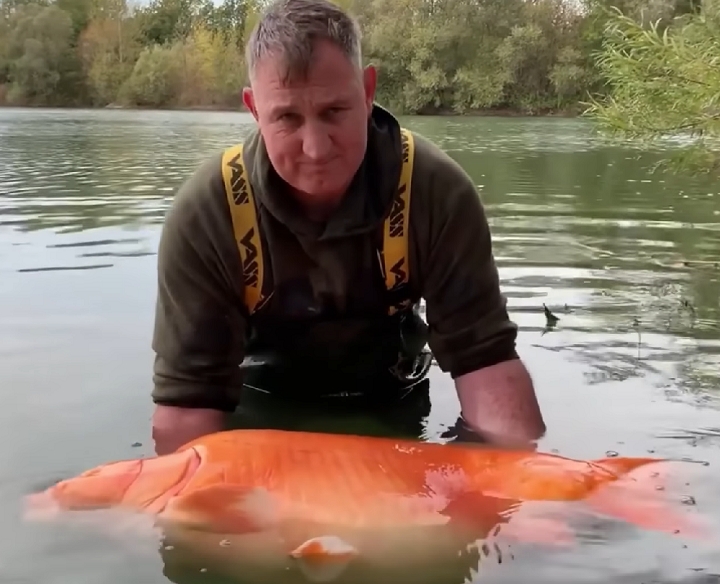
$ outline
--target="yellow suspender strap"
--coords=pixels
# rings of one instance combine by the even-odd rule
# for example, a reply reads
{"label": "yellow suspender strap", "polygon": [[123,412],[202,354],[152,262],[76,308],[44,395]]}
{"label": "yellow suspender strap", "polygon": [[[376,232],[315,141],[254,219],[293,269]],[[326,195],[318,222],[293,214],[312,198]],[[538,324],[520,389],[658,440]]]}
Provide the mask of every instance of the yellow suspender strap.
{"label": "yellow suspender strap", "polygon": [[[245,306],[251,315],[256,311],[261,301],[264,275],[264,265],[255,204],[251,186],[243,157],[243,148],[241,144],[227,149],[222,155],[222,174],[227,198],[231,214],[234,236],[240,254],[243,272]],[[384,223],[383,235],[382,264],[387,290],[393,292],[409,282],[408,240],[409,236],[409,219],[414,153],[414,144],[412,132],[401,128],[402,160],[401,175],[392,208]],[[389,306],[389,315],[397,312],[398,306]]]}
{"label": "yellow suspender strap", "polygon": [[[414,158],[414,142],[412,133],[404,128],[401,131],[402,157],[402,168],[396,196],[389,214],[384,223],[382,261],[384,274],[387,290],[391,292],[408,283],[409,279],[409,267],[408,251],[410,207],[412,178]],[[389,314],[397,313],[398,307],[390,305]],[[408,299],[404,304],[410,304]]]}
{"label": "yellow suspender strap", "polygon": [[264,270],[261,245],[254,198],[246,167],[243,158],[243,147],[241,143],[228,149],[222,155],[222,174],[227,198],[231,214],[234,235],[241,259],[243,273],[245,306],[250,314],[254,313],[261,299]]}

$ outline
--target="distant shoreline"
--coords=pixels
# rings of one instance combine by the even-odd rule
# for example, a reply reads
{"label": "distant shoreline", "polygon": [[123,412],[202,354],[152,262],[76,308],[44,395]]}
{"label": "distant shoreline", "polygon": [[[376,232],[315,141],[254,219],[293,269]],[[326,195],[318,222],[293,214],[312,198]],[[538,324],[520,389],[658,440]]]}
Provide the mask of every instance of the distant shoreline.
{"label": "distant shoreline", "polygon": [[[234,108],[222,106],[177,106],[157,107],[112,105],[102,106],[75,106],[0,104],[0,109],[47,109],[70,110],[114,110],[137,111],[163,111],[167,112],[176,111],[180,112],[185,111],[213,112],[224,113],[250,113],[241,108]],[[579,117],[579,112],[570,110],[546,111],[534,113],[504,108],[486,109],[471,110],[464,113],[457,113],[451,110],[440,110],[409,114],[395,114],[399,117],[411,116],[424,117],[446,117],[450,118],[475,117],[506,117],[529,118],[547,118],[551,117],[564,118],[570,118]]]}

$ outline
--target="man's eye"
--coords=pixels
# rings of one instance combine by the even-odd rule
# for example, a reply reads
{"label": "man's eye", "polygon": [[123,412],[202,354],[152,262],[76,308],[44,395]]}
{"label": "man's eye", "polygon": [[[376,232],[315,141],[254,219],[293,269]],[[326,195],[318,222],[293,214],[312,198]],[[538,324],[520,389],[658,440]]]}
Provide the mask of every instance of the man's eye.
{"label": "man's eye", "polygon": [[329,121],[335,120],[337,118],[342,115],[346,108],[338,106],[336,107],[331,107],[325,110],[324,111],[322,117]]}

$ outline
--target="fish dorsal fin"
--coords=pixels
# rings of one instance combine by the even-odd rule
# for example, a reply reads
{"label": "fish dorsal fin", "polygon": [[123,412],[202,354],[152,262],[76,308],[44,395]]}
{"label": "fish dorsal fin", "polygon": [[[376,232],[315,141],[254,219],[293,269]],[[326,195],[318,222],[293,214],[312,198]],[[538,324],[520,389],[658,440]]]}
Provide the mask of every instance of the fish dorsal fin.
{"label": "fish dorsal fin", "polygon": [[324,535],[307,540],[291,552],[290,554],[298,563],[300,569],[308,580],[318,583],[330,582],[340,576],[351,562],[358,554],[357,549],[353,546],[339,537],[332,535]]}

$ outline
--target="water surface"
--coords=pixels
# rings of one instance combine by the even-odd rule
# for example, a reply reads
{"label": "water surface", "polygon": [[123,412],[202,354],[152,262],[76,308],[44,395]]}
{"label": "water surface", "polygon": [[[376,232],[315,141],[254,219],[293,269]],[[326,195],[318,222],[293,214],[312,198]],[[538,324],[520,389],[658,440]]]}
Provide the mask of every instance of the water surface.
{"label": "water surface", "polygon": [[[720,413],[718,320],[720,316],[720,182],[650,174],[647,169],[657,156],[602,143],[581,120],[407,118],[402,122],[439,143],[468,171],[480,190],[490,219],[503,286],[513,318],[520,324],[519,350],[533,375],[550,430],[540,447],[573,456],[640,455],[649,453],[710,463],[690,465],[692,479],[679,496],[692,495],[696,511],[720,521]],[[0,531],[0,582],[168,583],[158,553],[138,546],[116,545],[73,533],[32,535],[15,521],[16,500],[23,492],[110,459],[152,454],[149,436],[152,320],[154,307],[156,250],[162,219],[176,188],[206,156],[242,138],[253,127],[249,115],[221,113],[33,110],[0,109],[0,390],[3,398],[0,457]],[[518,557],[513,563],[484,563],[477,581],[572,583],[719,582],[720,546],[703,545],[676,537],[608,530],[574,553]],[[436,369],[432,373],[433,408],[425,423],[425,438],[436,441],[459,412],[451,380]],[[215,582],[209,574],[172,575],[175,582]],[[554,330],[546,330],[543,303],[561,318]]]}

